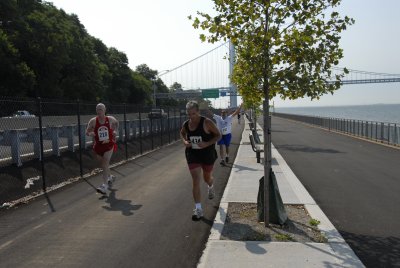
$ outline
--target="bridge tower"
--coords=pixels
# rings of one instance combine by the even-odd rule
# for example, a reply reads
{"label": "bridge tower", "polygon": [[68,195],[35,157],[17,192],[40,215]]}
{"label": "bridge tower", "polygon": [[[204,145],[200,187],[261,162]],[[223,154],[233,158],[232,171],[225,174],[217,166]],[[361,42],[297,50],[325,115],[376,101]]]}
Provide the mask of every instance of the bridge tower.
{"label": "bridge tower", "polygon": [[230,93],[230,106],[228,107],[237,107],[237,89],[236,85],[234,85],[231,79],[235,62],[235,49],[234,45],[230,42],[229,43],[229,69]]}

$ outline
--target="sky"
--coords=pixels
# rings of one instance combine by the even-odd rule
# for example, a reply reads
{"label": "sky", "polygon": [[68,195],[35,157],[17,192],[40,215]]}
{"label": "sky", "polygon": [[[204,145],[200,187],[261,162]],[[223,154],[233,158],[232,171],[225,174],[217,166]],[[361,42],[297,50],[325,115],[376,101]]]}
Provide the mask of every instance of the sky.
{"label": "sky", "polygon": [[[114,47],[127,54],[130,66],[133,70],[137,65],[145,63],[152,69],[162,72],[181,65],[215,48],[216,44],[202,43],[199,38],[200,31],[194,29],[187,17],[194,14],[198,11],[209,13],[214,13],[212,0],[148,0],[144,1],[134,0],[54,0],[49,2],[71,14],[76,14],[89,33],[100,39],[109,47]],[[400,74],[400,17],[398,13],[400,6],[400,0],[343,0],[339,10],[340,14],[354,18],[356,22],[343,33],[340,45],[344,51],[344,56],[339,65],[351,69],[384,73]],[[273,102],[276,107],[325,106],[356,105],[383,103],[400,103],[400,83],[383,84],[351,85],[344,86],[332,95],[325,95],[317,101],[308,99],[302,99],[291,101],[274,98]],[[227,97],[220,100],[214,100],[214,106],[227,106]]]}

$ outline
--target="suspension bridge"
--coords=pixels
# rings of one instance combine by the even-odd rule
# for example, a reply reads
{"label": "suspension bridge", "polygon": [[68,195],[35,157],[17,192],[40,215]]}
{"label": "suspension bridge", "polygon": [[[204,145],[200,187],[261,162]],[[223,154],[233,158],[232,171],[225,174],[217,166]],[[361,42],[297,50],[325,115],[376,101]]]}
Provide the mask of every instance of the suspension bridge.
{"label": "suspension bridge", "polygon": [[[165,98],[184,99],[201,97],[209,99],[225,98],[229,98],[228,106],[233,107],[237,106],[237,98],[238,94],[235,85],[232,84],[229,78],[232,73],[234,64],[231,60],[235,55],[234,47],[228,42],[219,45],[215,48],[191,60],[178,66],[161,72],[158,76],[169,89],[174,84],[178,83],[181,87],[169,93],[158,93],[154,92],[155,98],[160,99]],[[389,83],[400,82],[400,74],[394,74],[366,71],[351,69],[347,68],[348,72],[341,80],[341,85],[381,83]],[[344,73],[344,68],[334,67],[332,70],[332,76]],[[335,83],[333,81],[327,83]]]}

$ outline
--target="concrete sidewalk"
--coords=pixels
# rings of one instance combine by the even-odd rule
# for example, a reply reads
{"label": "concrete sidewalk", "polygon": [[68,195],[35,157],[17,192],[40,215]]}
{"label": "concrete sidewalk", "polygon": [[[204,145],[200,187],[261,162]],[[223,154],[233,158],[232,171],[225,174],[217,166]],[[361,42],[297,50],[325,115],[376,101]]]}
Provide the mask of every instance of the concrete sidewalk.
{"label": "concrete sidewalk", "polygon": [[[270,242],[220,240],[221,235],[224,225],[229,202],[238,202],[257,203],[257,196],[260,178],[264,175],[263,165],[257,162],[249,140],[249,135],[251,131],[248,127],[248,119],[244,117],[246,126],[243,132],[240,146],[217,214],[205,249],[197,267],[308,267],[365,267],[306,190],[276,149],[272,146],[272,167],[276,176],[281,196],[284,204],[303,204],[312,218],[321,221],[318,227],[328,240],[327,243]],[[262,129],[258,126],[258,133],[262,133]]]}

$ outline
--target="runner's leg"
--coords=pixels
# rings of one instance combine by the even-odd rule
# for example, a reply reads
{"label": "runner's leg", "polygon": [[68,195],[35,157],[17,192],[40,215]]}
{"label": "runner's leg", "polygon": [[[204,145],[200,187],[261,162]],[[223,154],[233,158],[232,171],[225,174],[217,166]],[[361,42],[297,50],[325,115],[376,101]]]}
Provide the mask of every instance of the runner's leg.
{"label": "runner's leg", "polygon": [[209,199],[213,199],[215,196],[215,192],[213,184],[214,179],[212,175],[213,167],[213,165],[204,165],[202,166],[203,170],[203,178],[206,183],[207,183],[208,187],[208,197]]}
{"label": "runner's leg", "polygon": [[225,156],[224,150],[225,152],[224,147],[226,145],[222,144],[221,144],[219,145],[220,149],[220,154],[221,160],[224,160]]}
{"label": "runner's leg", "polygon": [[193,196],[194,201],[196,204],[201,203],[201,195],[200,186],[201,170],[201,166],[191,169],[190,170],[190,174],[191,172],[193,186],[192,190]]}
{"label": "runner's leg", "polygon": [[102,163],[101,161],[103,172],[103,180],[106,185],[107,185],[108,181],[107,181],[110,174],[109,164],[110,162],[111,157],[113,153],[113,151],[112,149],[106,152],[105,152],[102,158]]}
{"label": "runner's leg", "polygon": [[207,170],[203,169],[203,177],[204,181],[208,184],[207,185],[211,187],[213,184],[213,179],[214,181],[212,174],[212,168],[211,170]]}

